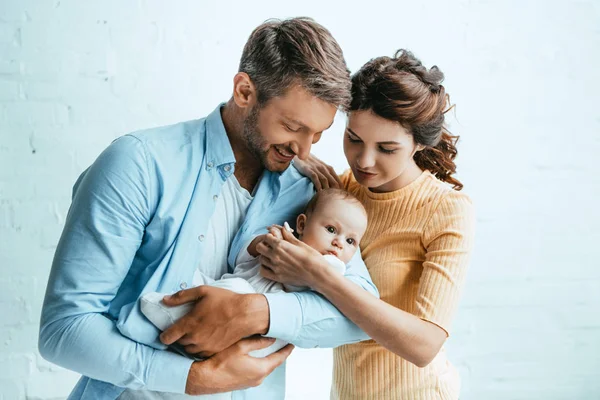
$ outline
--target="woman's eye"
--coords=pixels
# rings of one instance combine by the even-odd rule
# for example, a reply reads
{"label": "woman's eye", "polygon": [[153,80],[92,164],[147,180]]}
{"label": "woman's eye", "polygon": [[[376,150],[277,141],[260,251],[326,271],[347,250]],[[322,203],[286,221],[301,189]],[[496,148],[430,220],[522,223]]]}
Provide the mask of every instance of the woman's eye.
{"label": "woman's eye", "polygon": [[380,146],[380,151],[381,151],[386,154],[391,154],[395,153],[396,150],[395,149],[393,150],[382,148]]}
{"label": "woman's eye", "polygon": [[335,228],[331,226],[327,226],[326,228],[329,233],[334,233],[336,232]]}
{"label": "woman's eye", "polygon": [[348,140],[352,143],[358,143],[362,141],[356,138],[352,138],[352,137],[348,135]]}

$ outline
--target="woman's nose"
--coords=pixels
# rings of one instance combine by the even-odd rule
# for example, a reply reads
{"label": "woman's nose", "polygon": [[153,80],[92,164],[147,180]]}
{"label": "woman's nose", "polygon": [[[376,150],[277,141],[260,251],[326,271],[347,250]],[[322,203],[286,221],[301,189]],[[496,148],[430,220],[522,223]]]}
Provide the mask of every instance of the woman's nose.
{"label": "woman's nose", "polygon": [[362,169],[367,169],[374,166],[374,158],[370,153],[369,151],[362,151],[358,156],[356,162],[357,162],[357,166]]}

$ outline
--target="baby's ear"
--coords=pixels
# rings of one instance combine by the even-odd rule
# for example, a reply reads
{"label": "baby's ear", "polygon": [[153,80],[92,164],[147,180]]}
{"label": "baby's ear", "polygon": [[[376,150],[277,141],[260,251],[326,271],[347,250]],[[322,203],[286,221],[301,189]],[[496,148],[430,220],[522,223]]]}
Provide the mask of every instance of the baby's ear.
{"label": "baby's ear", "polygon": [[306,220],[307,218],[305,214],[301,214],[297,217],[296,226],[296,231],[300,236],[303,232],[305,227]]}

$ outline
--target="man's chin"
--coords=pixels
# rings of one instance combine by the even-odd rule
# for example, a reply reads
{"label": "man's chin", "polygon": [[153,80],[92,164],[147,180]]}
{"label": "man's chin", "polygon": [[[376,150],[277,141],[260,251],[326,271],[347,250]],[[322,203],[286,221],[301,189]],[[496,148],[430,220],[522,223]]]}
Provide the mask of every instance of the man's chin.
{"label": "man's chin", "polygon": [[286,170],[289,166],[291,162],[283,162],[275,161],[271,159],[267,159],[265,163],[264,162],[264,167],[268,170],[272,172],[282,172]]}

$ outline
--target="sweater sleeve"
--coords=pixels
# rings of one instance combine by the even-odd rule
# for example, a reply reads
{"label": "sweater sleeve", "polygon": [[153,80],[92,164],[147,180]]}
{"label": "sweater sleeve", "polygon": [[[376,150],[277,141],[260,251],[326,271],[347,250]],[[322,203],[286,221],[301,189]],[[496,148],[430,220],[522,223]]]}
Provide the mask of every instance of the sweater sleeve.
{"label": "sweater sleeve", "polygon": [[422,319],[433,323],[439,326],[449,334],[453,317],[457,308],[473,246],[474,236],[474,210],[470,199],[460,192],[450,191],[440,202],[427,222],[422,238],[426,253],[416,301],[416,315]]}

